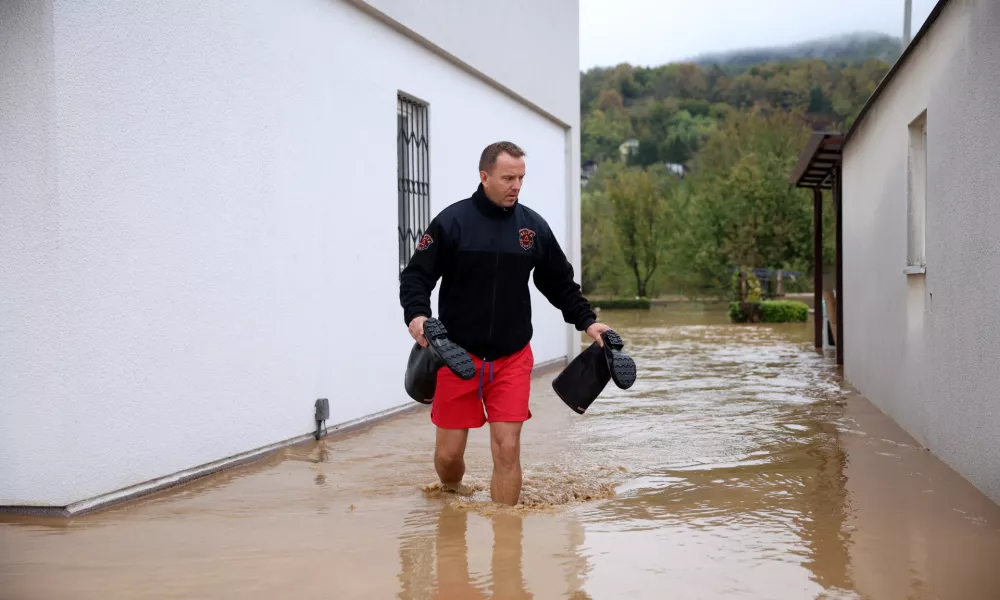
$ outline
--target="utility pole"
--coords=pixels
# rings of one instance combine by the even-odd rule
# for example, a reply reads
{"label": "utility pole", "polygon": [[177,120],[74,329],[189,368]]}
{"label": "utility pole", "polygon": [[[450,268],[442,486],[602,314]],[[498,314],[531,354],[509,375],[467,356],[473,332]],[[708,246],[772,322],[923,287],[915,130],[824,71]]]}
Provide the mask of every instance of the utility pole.
{"label": "utility pole", "polygon": [[912,5],[912,0],[904,0],[905,5],[904,10],[904,17],[903,46],[904,50],[908,46],[911,40],[911,27]]}

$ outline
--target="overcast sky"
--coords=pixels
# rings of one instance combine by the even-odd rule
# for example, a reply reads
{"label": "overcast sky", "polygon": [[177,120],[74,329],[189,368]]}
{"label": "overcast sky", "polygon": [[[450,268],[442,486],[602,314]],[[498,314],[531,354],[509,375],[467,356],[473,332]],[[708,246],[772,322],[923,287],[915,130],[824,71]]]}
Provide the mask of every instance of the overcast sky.
{"label": "overcast sky", "polygon": [[[582,71],[597,66],[612,66],[621,62],[649,66],[690,58],[703,53],[763,46],[781,45],[858,31],[873,31],[902,36],[904,0],[580,0],[580,58]],[[916,34],[937,0],[913,0],[912,35]]]}

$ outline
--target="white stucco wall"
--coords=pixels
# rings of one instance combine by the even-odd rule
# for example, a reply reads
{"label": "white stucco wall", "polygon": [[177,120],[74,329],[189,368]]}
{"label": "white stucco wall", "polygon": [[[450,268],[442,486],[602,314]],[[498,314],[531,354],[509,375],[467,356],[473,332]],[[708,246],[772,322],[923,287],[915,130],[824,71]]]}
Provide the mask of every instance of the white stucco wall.
{"label": "white stucco wall", "polygon": [[29,469],[28,457],[42,455],[63,428],[62,402],[57,407],[50,401],[61,385],[57,352],[63,327],[56,318],[62,307],[54,278],[60,270],[59,249],[57,179],[55,175],[52,16],[52,1],[13,0],[0,2],[0,366],[0,497],[10,497],[23,471]]}
{"label": "white stucco wall", "polygon": [[[0,271],[0,365],[0,504],[62,506],[310,432],[315,398],[330,397],[333,425],[411,402],[401,384],[410,341],[398,302],[396,156],[396,91],[401,90],[430,103],[433,212],[475,191],[479,152],[488,142],[509,138],[528,150],[528,177],[522,199],[546,217],[562,242],[570,237],[567,131],[343,1],[147,3],[126,11],[124,3],[19,0],[2,3],[0,149],[0,250],[8,267]],[[535,357],[539,363],[566,355],[567,328],[558,313],[535,291]],[[538,71],[538,78],[567,76]]]}
{"label": "white stucco wall", "polygon": [[[510,0],[501,5],[485,0],[437,0],[433,2],[416,2],[409,0],[338,0],[355,4],[427,41],[504,88],[513,91],[524,102],[550,115],[566,127],[566,211],[571,219],[563,246],[579,280],[582,268],[580,236],[580,165],[579,0]],[[580,351],[580,337],[570,328],[566,328],[566,355],[572,357]]]}
{"label": "white stucco wall", "polygon": [[[411,0],[348,0],[369,6],[402,24],[502,85],[506,86],[567,124],[577,125],[580,118],[579,87],[579,0],[509,0],[500,5],[489,0],[437,0],[433,2],[415,2]],[[540,78],[539,72],[549,74]]]}
{"label": "white stucco wall", "polygon": [[[845,366],[848,380],[918,440],[992,498],[1000,503],[1000,322],[996,318],[1000,273],[1000,56],[1000,4],[985,0],[952,0],[846,145],[844,156]],[[904,276],[907,257],[906,197],[908,124],[926,109],[927,123],[926,276]]]}

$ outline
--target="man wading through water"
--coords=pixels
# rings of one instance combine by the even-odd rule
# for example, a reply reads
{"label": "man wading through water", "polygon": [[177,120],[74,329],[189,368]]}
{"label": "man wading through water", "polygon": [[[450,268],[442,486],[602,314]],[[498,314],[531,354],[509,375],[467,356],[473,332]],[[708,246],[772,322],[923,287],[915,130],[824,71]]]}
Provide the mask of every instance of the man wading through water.
{"label": "man wading through water", "polygon": [[476,377],[464,381],[448,368],[439,369],[430,418],[437,428],[434,465],[443,486],[457,487],[465,473],[464,454],[470,428],[479,428],[489,421],[494,469],[491,484],[491,497],[494,502],[516,505],[521,492],[520,437],[522,424],[532,416],[529,407],[530,379],[534,361],[530,344],[532,332],[529,280],[532,270],[535,286],[562,313],[564,320],[603,345],[601,334],[610,328],[596,321],[596,316],[573,278],[573,269],[543,217],[517,201],[525,175],[524,151],[511,142],[498,142],[485,148],[479,163],[481,184],[473,195],[446,208],[432,220],[400,278],[400,300],[411,336],[425,348],[424,323],[432,316],[430,297],[439,277],[442,281],[439,297],[440,321],[446,326],[449,340],[467,350],[476,368]]}

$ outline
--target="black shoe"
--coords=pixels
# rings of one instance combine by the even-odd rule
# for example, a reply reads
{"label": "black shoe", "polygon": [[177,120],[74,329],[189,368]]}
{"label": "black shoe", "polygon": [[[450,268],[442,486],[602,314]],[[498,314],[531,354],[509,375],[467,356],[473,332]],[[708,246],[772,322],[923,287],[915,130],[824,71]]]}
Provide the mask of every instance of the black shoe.
{"label": "black shoe", "polygon": [[634,360],[623,352],[624,343],[619,335],[614,330],[610,329],[601,334],[604,342],[604,354],[611,378],[620,389],[628,389],[634,384],[636,377],[636,366]]}
{"label": "black shoe", "polygon": [[611,377],[603,350],[597,342],[593,343],[569,363],[566,367],[552,382],[552,387],[561,400],[575,412],[583,415],[589,407],[604,390]]}
{"label": "black shoe", "polygon": [[438,319],[430,318],[424,322],[424,335],[428,342],[431,350],[439,362],[450,369],[455,375],[464,380],[471,380],[476,374],[475,365],[471,357],[465,349],[448,339],[446,327]]}

